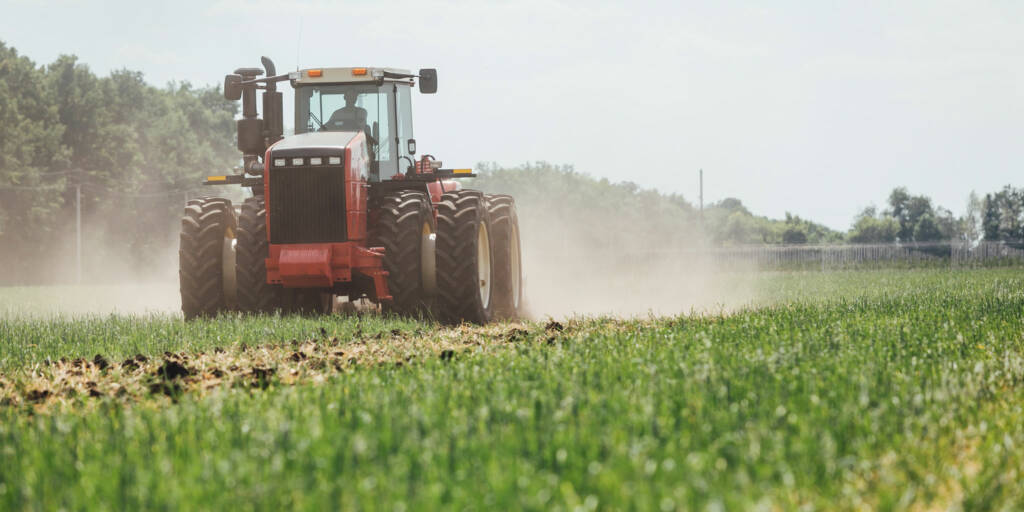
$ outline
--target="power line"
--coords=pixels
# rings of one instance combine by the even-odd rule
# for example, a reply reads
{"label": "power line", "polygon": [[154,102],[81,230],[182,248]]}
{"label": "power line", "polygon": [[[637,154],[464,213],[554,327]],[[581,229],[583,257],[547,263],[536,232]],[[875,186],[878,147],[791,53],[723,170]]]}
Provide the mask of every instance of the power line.
{"label": "power line", "polygon": [[[112,191],[105,186],[91,183],[79,183],[82,187],[90,189],[94,192],[107,196],[111,196],[137,198],[148,198],[198,192],[205,189],[199,187],[179,188],[161,191],[146,193],[131,193]],[[30,186],[6,185],[0,185],[0,190],[33,191],[55,191],[59,190],[66,191],[75,186],[73,185],[68,186],[56,185]]]}
{"label": "power line", "polygon": [[49,190],[60,190],[67,188],[64,186],[58,185],[36,186],[5,185],[0,185],[0,190],[28,190],[32,191]]}

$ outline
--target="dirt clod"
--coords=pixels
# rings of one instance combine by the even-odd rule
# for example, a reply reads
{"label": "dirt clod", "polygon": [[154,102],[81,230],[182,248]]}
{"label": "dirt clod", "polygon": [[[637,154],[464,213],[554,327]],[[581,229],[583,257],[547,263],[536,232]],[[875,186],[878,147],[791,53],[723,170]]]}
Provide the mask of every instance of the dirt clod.
{"label": "dirt clod", "polygon": [[268,387],[273,376],[276,372],[276,368],[262,367],[253,367],[249,375],[252,379],[252,384],[254,387],[258,387],[262,389]]}
{"label": "dirt clod", "polygon": [[529,332],[524,329],[515,328],[511,330],[506,333],[506,340],[510,342],[514,342],[522,340],[526,338]]}
{"label": "dirt clod", "polygon": [[107,369],[110,365],[106,358],[99,354],[96,354],[93,359],[93,363],[98,369],[103,370]]}
{"label": "dirt clod", "polygon": [[182,378],[190,375],[194,372],[176,360],[166,360],[164,364],[156,370],[156,375],[165,380],[170,380]]}
{"label": "dirt clod", "polygon": [[164,394],[173,398],[178,396],[183,392],[183,388],[180,383],[180,381],[170,381],[164,380],[153,383],[148,387],[151,394]]}
{"label": "dirt clod", "polygon": [[39,402],[44,400],[50,396],[51,394],[50,390],[46,389],[38,389],[29,391],[25,396],[25,399],[31,402]]}
{"label": "dirt clod", "polygon": [[559,321],[552,320],[546,324],[545,329],[547,331],[559,331],[559,332],[564,330],[564,326]]}

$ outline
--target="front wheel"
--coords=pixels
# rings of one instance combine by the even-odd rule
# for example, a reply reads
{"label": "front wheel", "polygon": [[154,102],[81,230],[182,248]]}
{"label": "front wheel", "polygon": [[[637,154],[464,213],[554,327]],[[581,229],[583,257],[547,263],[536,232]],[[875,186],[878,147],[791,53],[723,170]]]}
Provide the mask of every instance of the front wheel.
{"label": "front wheel", "polygon": [[230,201],[222,198],[205,197],[189,201],[184,209],[179,248],[179,280],[183,314],[187,320],[204,316],[213,316],[235,306],[235,292],[234,245],[237,227],[234,211]]}
{"label": "front wheel", "polygon": [[266,227],[266,210],[263,198],[257,196],[246,199],[242,206],[239,218],[236,265],[238,305],[242,311],[254,313],[269,313],[278,310],[287,310],[291,303],[291,292],[278,285],[267,284],[267,279],[265,261],[269,254],[269,248]]}
{"label": "front wheel", "polygon": [[400,191],[382,197],[377,205],[378,216],[370,231],[369,246],[385,247],[383,266],[388,273],[387,282],[392,300],[384,305],[384,310],[398,314],[414,316],[429,312],[435,288],[435,258],[434,254],[435,224],[429,197],[425,193],[414,191]]}

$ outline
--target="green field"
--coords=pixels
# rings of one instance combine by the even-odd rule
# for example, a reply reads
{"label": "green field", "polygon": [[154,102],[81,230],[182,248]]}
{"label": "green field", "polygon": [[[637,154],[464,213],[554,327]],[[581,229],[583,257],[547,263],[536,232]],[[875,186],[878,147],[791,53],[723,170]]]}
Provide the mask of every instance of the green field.
{"label": "green field", "polygon": [[[770,273],[759,276],[749,305],[724,314],[627,320],[589,319],[454,329],[377,317],[227,318],[186,324],[170,315],[64,317],[8,307],[0,328],[0,509],[462,509],[637,509],[642,510],[911,509],[1020,510],[1024,504],[1024,279],[1019,270]],[[180,380],[159,372],[175,360],[193,372]],[[8,302],[30,303],[31,290],[8,290]],[[98,355],[108,364],[73,361]]]}

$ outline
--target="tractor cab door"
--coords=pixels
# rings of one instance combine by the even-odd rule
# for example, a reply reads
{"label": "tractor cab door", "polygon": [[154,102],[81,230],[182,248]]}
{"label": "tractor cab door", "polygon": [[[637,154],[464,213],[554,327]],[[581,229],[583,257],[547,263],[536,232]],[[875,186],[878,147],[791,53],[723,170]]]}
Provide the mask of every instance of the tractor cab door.
{"label": "tractor cab door", "polygon": [[397,106],[397,135],[396,139],[397,145],[400,171],[404,172],[407,166],[414,166],[415,156],[408,151],[408,141],[414,138],[412,121],[411,94],[411,87],[407,84],[395,84],[395,95]]}

